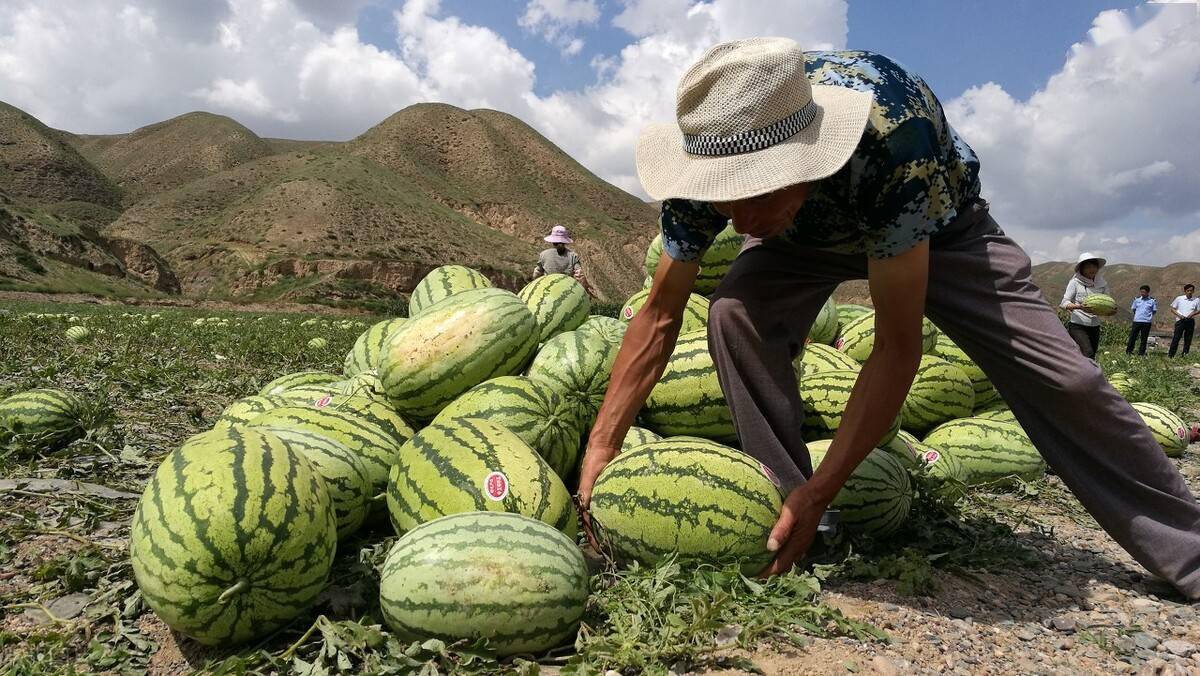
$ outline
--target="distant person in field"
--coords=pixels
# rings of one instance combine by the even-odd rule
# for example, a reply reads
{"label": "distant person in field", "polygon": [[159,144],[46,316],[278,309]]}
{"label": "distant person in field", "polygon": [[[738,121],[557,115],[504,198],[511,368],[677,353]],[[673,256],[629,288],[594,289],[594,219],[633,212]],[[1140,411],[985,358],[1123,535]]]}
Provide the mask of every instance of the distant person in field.
{"label": "distant person in field", "polygon": [[1150,294],[1151,290],[1148,285],[1142,285],[1139,289],[1139,295],[1134,298],[1131,307],[1133,318],[1125,352],[1132,356],[1135,343],[1140,337],[1140,343],[1138,349],[1138,355],[1142,356],[1146,355],[1147,342],[1152,324],[1153,317],[1157,310],[1156,300]]}
{"label": "distant person in field", "polygon": [[1195,329],[1196,316],[1200,314],[1200,298],[1194,297],[1195,288],[1193,284],[1186,284],[1183,288],[1183,294],[1174,299],[1171,305],[1172,312],[1175,316],[1174,331],[1168,354],[1173,359],[1176,355],[1177,349],[1182,341],[1182,356],[1189,353]]}
{"label": "distant person in field", "polygon": [[[1200,505],[1137,413],[1109,384],[1095,362],[1084,357],[1031,278],[1031,260],[992,218],[980,192],[978,157],[948,122],[938,99],[923,79],[887,57],[863,51],[805,52],[789,38],[758,38],[715,45],[681,77],[673,122],[646,126],[637,143],[636,168],[647,195],[662,202],[660,224],[664,252],[643,307],[630,321],[582,463],[577,499],[587,508],[597,476],[618,452],[629,428],[663,371],[674,348],[701,256],[732,217],[736,231],[751,236],[712,297],[708,322],[708,344],[742,449],[772,471],[787,498],[766,544],[776,557],[762,574],[786,573],[809,549],[825,511],[856,467],[878,444],[899,411],[922,359],[922,316],[927,316],[986,372],[1042,455],[1103,528],[1141,563],[1192,598],[1200,599]],[[831,445],[815,472],[801,432],[803,409],[791,364],[825,301],[840,282],[867,279],[875,310],[873,352],[863,366]],[[1083,275],[1077,286],[1095,288],[1094,277]]]}
{"label": "distant person in field", "polygon": [[1068,334],[1074,340],[1083,356],[1093,360],[1098,351],[1101,334],[1101,321],[1099,317],[1084,310],[1083,302],[1090,294],[1109,294],[1108,284],[1099,273],[1106,260],[1086,252],[1081,254],[1075,268],[1075,272],[1065,290],[1060,306],[1071,312],[1068,324]]}
{"label": "distant person in field", "polygon": [[580,259],[577,253],[569,249],[567,245],[572,244],[573,240],[570,236],[567,228],[561,225],[555,225],[547,236],[542,239],[546,242],[554,246],[541,252],[533,274],[535,278],[548,274],[565,274],[573,277],[582,284],[589,294],[593,293],[584,274]]}

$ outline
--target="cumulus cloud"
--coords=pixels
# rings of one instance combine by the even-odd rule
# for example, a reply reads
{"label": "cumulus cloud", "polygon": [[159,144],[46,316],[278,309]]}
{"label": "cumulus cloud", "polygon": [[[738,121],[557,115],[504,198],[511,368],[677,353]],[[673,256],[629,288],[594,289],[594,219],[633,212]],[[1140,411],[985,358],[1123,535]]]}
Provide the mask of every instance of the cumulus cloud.
{"label": "cumulus cloud", "polygon": [[600,17],[600,10],[595,0],[528,0],[525,11],[517,22],[523,27],[541,34],[545,39],[558,46],[565,56],[576,56],[584,48],[584,40],[577,35],[576,29],[583,25],[594,24]]}

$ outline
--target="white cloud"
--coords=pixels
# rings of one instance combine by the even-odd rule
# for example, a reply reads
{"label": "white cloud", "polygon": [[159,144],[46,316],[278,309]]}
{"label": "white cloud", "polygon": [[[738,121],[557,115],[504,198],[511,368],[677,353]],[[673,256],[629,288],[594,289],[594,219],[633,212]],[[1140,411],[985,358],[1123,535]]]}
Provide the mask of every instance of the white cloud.
{"label": "white cloud", "polygon": [[576,30],[581,26],[595,23],[600,18],[600,10],[595,0],[528,0],[525,11],[518,21],[519,25],[527,29],[541,34],[546,40],[559,47],[565,56],[576,56],[584,47],[584,40],[577,35]]}
{"label": "white cloud", "polygon": [[1187,233],[1172,236],[1167,240],[1164,253],[1170,260],[1179,261],[1200,261],[1200,227]]}
{"label": "white cloud", "polygon": [[984,194],[993,202],[993,213],[1007,230],[1033,251],[1067,259],[1064,243],[1074,243],[1076,249],[1111,244],[1110,259],[1160,263],[1177,260],[1186,246],[1163,246],[1180,222],[1195,226],[1196,222],[1185,217],[1200,209],[1200,132],[1194,112],[1200,109],[1200,17],[1192,7],[1150,7],[1130,13],[1114,10],[1099,13],[1086,40],[1074,45],[1060,71],[1026,101],[1016,100],[995,82],[973,87],[946,105],[949,120],[981,157]]}

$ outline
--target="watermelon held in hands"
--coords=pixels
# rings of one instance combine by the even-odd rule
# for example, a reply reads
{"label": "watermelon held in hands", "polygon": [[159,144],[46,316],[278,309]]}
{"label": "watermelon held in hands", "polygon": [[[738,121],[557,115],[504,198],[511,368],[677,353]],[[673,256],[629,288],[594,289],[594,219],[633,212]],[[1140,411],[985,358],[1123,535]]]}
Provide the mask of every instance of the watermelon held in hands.
{"label": "watermelon held in hands", "polygon": [[135,579],[147,603],[169,627],[206,645],[235,644],[265,636],[307,611],[325,587],[336,549],[337,529],[333,505],[324,482],[305,457],[290,450],[280,439],[245,427],[227,427],[194,436],[166,457],[146,486],[133,518],[130,536],[130,553]]}
{"label": "watermelon held in hands", "polygon": [[405,642],[436,638],[449,642],[486,640],[487,648],[499,656],[527,653],[537,654],[570,642],[577,632],[589,594],[588,570],[581,551],[571,538],[543,522],[514,514],[495,512],[469,512],[442,517],[416,527],[397,541],[382,566],[380,585],[380,606],[386,623]]}
{"label": "watermelon held in hands", "polygon": [[1100,316],[1111,316],[1116,314],[1117,308],[1115,300],[1110,295],[1099,293],[1090,293],[1084,300],[1082,304],[1085,312]]}

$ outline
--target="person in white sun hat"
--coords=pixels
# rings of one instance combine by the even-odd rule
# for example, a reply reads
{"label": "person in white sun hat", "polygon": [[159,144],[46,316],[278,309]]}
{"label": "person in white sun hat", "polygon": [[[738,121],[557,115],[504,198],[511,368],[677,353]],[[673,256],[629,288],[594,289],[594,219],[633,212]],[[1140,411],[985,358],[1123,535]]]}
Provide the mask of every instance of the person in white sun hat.
{"label": "person in white sun hat", "polygon": [[592,290],[584,274],[580,259],[577,253],[569,249],[567,245],[574,243],[567,229],[561,225],[555,225],[543,240],[553,246],[542,251],[535,266],[534,274],[535,278],[548,274],[565,274],[573,277],[582,284],[590,295]]}
{"label": "person in white sun hat", "polygon": [[[716,45],[685,73],[677,90],[676,121],[645,128],[636,147],[637,175],[651,198],[663,201],[660,219],[664,253],[645,304],[629,324],[581,468],[578,500],[586,509],[597,475],[613,457],[673,350],[700,257],[729,219],[749,239],[712,298],[708,327],[709,345],[742,449],[772,471],[786,494],[783,510],[766,544],[776,558],[763,574],[785,573],[809,549],[824,511],[855,468],[889,430],[913,379],[922,353],[922,316],[927,316],[985,370],[1040,452],[1105,530],[1143,565],[1191,598],[1200,598],[1200,506],[1133,408],[1110,386],[1095,363],[1082,355],[1030,277],[1030,258],[997,225],[979,194],[979,160],[948,123],[939,101],[921,78],[885,56],[859,51],[806,53],[790,38],[758,38]],[[863,366],[829,451],[815,472],[800,431],[803,411],[791,364],[824,302],[839,283],[866,278],[876,312],[874,350]]]}
{"label": "person in white sun hat", "polygon": [[1085,311],[1083,303],[1090,294],[1109,294],[1109,287],[1100,272],[1106,263],[1106,259],[1085,251],[1079,257],[1072,277],[1066,286],[1060,307],[1071,312],[1068,324],[1068,333],[1084,356],[1094,360],[1099,347],[1102,320],[1096,315]]}

